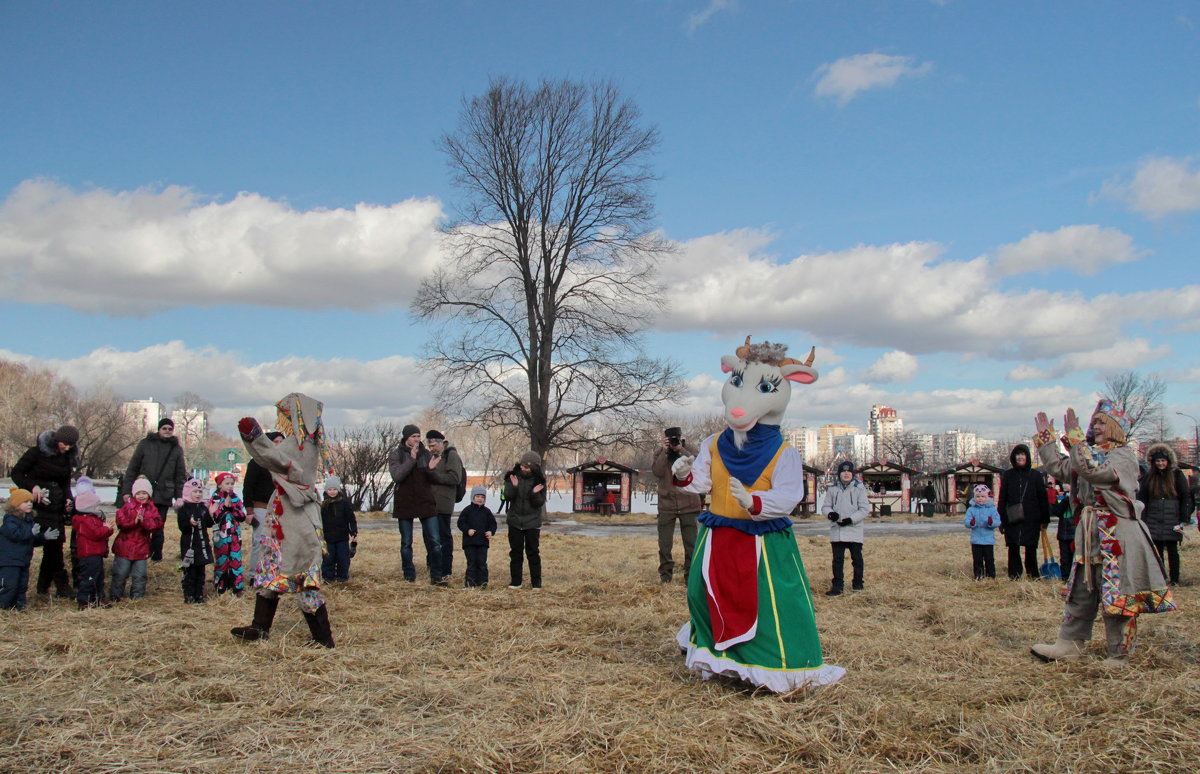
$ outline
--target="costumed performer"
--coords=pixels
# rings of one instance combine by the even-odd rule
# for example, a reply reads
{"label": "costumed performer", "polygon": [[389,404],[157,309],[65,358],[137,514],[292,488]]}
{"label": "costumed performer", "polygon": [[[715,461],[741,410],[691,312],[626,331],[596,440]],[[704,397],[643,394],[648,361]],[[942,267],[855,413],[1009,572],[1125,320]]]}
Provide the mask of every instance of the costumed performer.
{"label": "costumed performer", "polygon": [[274,507],[267,510],[267,523],[260,536],[262,550],[258,565],[254,569],[253,584],[256,590],[254,617],[250,626],[233,628],[230,633],[243,640],[267,640],[281,593],[296,593],[314,642],[329,648],[334,647],[325,601],[320,591],[320,571],[322,560],[320,501],[315,482],[319,469],[330,470],[322,418],[323,403],[300,393],[290,393],[277,403],[277,428],[285,437],[275,443],[264,434],[257,420],[249,417],[240,420],[238,427],[249,455],[269,472],[275,485]]}
{"label": "costumed performer", "polygon": [[1143,506],[1136,498],[1139,468],[1136,453],[1127,444],[1128,421],[1111,401],[1102,397],[1090,419],[1091,439],[1082,430],[1073,409],[1068,409],[1064,421],[1065,436],[1061,439],[1070,455],[1059,452],[1057,433],[1045,413],[1036,414],[1034,442],[1045,472],[1060,481],[1069,481],[1077,520],[1075,532],[1076,557],[1067,584],[1063,617],[1055,643],[1033,645],[1032,654],[1045,661],[1078,659],[1082,654],[1098,610],[1103,614],[1107,645],[1107,665],[1126,665],[1134,644],[1139,614],[1171,611],[1176,607],[1148,529],[1140,517]]}
{"label": "costumed performer", "polygon": [[721,673],[779,693],[831,684],[844,676],[845,669],[824,663],[809,585],[788,515],[804,495],[803,463],[799,451],[784,442],[779,426],[791,395],[791,383],[812,384],[817,378],[812,352],[804,363],[785,357],[787,346],[765,342],[751,346],[749,336],[734,356],[722,357],[722,371],[731,374],[722,391],[727,429],[706,439],[695,458],[683,455],[672,464],[674,485],[698,494],[711,493],[711,507],[699,516],[700,527],[688,587],[689,621],[677,635],[688,666],[706,679]]}

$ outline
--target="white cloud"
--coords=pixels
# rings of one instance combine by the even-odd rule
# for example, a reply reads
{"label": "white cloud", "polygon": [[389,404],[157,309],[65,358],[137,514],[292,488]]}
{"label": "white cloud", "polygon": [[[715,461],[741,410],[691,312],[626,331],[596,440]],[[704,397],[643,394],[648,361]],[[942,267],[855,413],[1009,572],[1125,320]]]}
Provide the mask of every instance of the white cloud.
{"label": "white cloud", "polygon": [[1134,247],[1132,238],[1115,228],[1105,228],[1095,225],[1074,225],[1061,228],[1054,232],[1035,232],[1016,243],[1001,246],[996,252],[995,267],[1000,275],[1012,275],[1033,272],[1046,272],[1059,268],[1066,268],[1083,275],[1093,275],[1110,266],[1134,261],[1145,254]]}
{"label": "white cloud", "polygon": [[405,305],[438,256],[440,204],[432,199],[412,199],[386,206],[360,204],[351,209],[298,210],[256,194],[242,193],[229,202],[212,202],[181,186],[116,192],[101,189],[77,191],[47,180],[26,180],[0,206],[0,278],[6,297],[38,302],[59,302],[78,309],[133,316],[180,305],[208,306],[232,303],[299,308],[367,308]]}
{"label": "white cloud", "polygon": [[1194,158],[1151,157],[1142,161],[1131,180],[1112,179],[1104,183],[1100,195],[1124,202],[1131,210],[1142,213],[1152,218],[1161,218],[1169,215],[1200,210],[1200,171]]}
{"label": "white cloud", "polygon": [[736,8],[736,3],[732,0],[709,0],[708,5],[703,9],[689,15],[686,25],[687,32],[689,35],[695,32],[698,28],[704,24],[714,15],[722,11],[731,10]]}
{"label": "white cloud", "polygon": [[1008,372],[1008,379],[1015,381],[1039,379],[1057,379],[1077,373],[1090,371],[1111,372],[1134,369],[1146,363],[1169,357],[1173,353],[1168,345],[1154,346],[1146,338],[1120,339],[1108,346],[1069,354],[1056,360],[1044,368],[1039,368],[1029,364],[1022,364]]}
{"label": "white cloud", "polygon": [[213,426],[221,432],[233,433],[238,417],[270,415],[274,402],[291,391],[305,392],[326,404],[326,422],[330,427],[370,420],[407,421],[431,404],[430,379],[415,358],[392,356],[370,361],[292,357],[261,363],[246,363],[237,354],[212,347],[190,348],[177,340],[131,352],[105,346],[75,359],[41,359],[0,349],[0,358],[52,369],[81,389],[102,383],[126,399],[153,397],[169,405],[173,397],[189,390],[214,403]]}
{"label": "white cloud", "polygon": [[813,75],[817,80],[815,94],[819,97],[835,97],[840,107],[844,106],[860,92],[870,89],[891,87],[902,77],[908,76],[913,77],[923,76],[932,70],[933,64],[928,62],[917,64],[914,57],[871,53],[845,57],[834,62],[821,65]]}
{"label": "white cloud", "polygon": [[918,358],[899,350],[893,350],[883,354],[865,370],[862,376],[864,381],[875,383],[908,382],[917,374],[919,368]]}
{"label": "white cloud", "polygon": [[1088,298],[1077,292],[1036,289],[1006,291],[997,289],[988,259],[944,260],[940,244],[920,242],[857,247],[837,252],[806,254],[781,263],[757,253],[771,241],[769,233],[746,230],[709,236],[682,244],[680,252],[663,264],[663,277],[667,281],[670,310],[658,323],[663,330],[705,330],[732,336],[755,330],[803,331],[815,339],[811,342],[799,337],[790,342],[798,352],[812,343],[893,349],[916,355],[940,352],[986,355],[996,359],[1040,360],[1093,351],[1097,342],[1122,340],[1122,326],[1133,320],[1177,320],[1181,326],[1193,325],[1200,314],[1200,285],[1128,295],[1110,294]]}

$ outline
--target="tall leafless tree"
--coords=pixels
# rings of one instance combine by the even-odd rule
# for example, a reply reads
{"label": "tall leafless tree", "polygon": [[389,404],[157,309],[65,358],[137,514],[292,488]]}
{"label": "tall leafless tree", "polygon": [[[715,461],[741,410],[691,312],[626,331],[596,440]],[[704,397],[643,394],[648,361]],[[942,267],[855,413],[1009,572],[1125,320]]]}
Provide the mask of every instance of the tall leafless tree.
{"label": "tall leafless tree", "polygon": [[334,472],[342,481],[353,508],[361,512],[365,506],[375,511],[382,511],[387,509],[393,496],[394,483],[387,472],[387,454],[402,442],[402,428],[387,422],[378,422],[367,425],[337,429],[330,433],[329,449]]}
{"label": "tall leafless tree", "polygon": [[1129,427],[1128,435],[1131,440],[1145,440],[1160,430],[1160,420],[1164,413],[1163,399],[1166,389],[1166,384],[1158,374],[1142,375],[1135,371],[1124,371],[1107,376],[1104,381],[1104,395],[1113,401],[1118,408],[1124,410]]}
{"label": "tall leafless tree", "polygon": [[[642,334],[663,307],[663,292],[656,276],[656,261],[671,247],[651,229],[654,212],[650,186],[655,179],[649,161],[658,141],[656,129],[642,125],[640,110],[611,84],[545,80],[536,86],[500,78],[483,95],[465,100],[458,129],[440,140],[457,186],[464,194],[457,221],[446,228],[447,262],[423,283],[412,308],[419,317],[441,323],[425,353],[436,371],[439,406],[489,427],[517,429],[528,435],[531,449],[539,453],[625,439],[661,405],[678,398],[680,387],[675,364],[645,354]],[[597,415],[624,420],[594,425],[608,429],[600,439],[578,431]]]}
{"label": "tall leafless tree", "polygon": [[207,415],[213,411],[213,404],[192,391],[186,391],[174,397],[175,410],[173,417],[177,423],[176,434],[186,445],[191,446],[200,444],[207,433]]}

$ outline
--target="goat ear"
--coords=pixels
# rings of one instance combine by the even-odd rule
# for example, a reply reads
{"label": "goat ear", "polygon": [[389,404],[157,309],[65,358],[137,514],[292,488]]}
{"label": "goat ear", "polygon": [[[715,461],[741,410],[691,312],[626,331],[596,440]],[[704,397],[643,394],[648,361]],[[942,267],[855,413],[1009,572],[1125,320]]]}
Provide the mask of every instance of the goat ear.
{"label": "goat ear", "polygon": [[789,364],[781,368],[781,374],[785,379],[802,384],[812,384],[818,379],[818,373],[816,369],[810,367],[797,364]]}
{"label": "goat ear", "polygon": [[722,373],[728,373],[738,368],[741,361],[738,357],[726,355],[721,358],[721,367]]}

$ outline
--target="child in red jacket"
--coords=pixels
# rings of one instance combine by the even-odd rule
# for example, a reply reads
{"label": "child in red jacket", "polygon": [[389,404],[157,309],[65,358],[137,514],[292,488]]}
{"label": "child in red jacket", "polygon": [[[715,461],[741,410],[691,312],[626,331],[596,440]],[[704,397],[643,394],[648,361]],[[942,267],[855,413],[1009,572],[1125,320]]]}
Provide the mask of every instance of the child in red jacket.
{"label": "child in red jacket", "polygon": [[116,515],[116,523],[119,533],[112,546],[114,556],[109,590],[112,601],[120,601],[124,595],[126,580],[132,574],[130,599],[139,599],[145,596],[147,577],[147,564],[151,550],[151,533],[163,527],[164,521],[152,499],[152,483],[146,478],[140,475],[131,487],[131,495],[126,495],[124,503]]}
{"label": "child in red jacket", "polygon": [[75,491],[75,514],[72,520],[72,528],[77,537],[77,552],[79,564],[77,599],[79,609],[106,605],[104,590],[104,557],[108,555],[108,540],[113,532],[113,528],[105,523],[105,516],[100,508],[100,499],[91,480],[85,476],[77,480]]}

